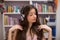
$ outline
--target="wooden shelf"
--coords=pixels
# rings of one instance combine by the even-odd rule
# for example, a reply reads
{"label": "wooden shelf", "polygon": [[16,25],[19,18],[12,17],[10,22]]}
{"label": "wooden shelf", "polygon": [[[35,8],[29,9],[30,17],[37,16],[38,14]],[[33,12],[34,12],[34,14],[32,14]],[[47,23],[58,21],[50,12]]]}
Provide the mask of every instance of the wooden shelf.
{"label": "wooden shelf", "polygon": [[[55,14],[57,13],[51,12],[38,12],[38,14]],[[17,13],[11,12],[7,12],[2,14],[21,14],[19,13],[15,12]]]}
{"label": "wooden shelf", "polygon": [[11,12],[7,12],[2,14],[21,14],[19,13],[15,12],[17,13]]}
{"label": "wooden shelf", "polygon": [[34,1],[54,1],[52,0],[31,0]]}
{"label": "wooden shelf", "polygon": [[4,25],[4,27],[12,27],[14,25]]}
{"label": "wooden shelf", "polygon": [[52,0],[3,0],[6,1],[54,1]]}
{"label": "wooden shelf", "polygon": [[51,12],[38,12],[38,14],[55,14],[57,13]]}
{"label": "wooden shelf", "polygon": [[4,13],[2,14],[10,17],[11,17],[20,19],[21,15],[20,17],[20,13],[16,13],[10,12],[12,13]]}
{"label": "wooden shelf", "polygon": [[29,0],[3,0],[6,1],[31,1]]}

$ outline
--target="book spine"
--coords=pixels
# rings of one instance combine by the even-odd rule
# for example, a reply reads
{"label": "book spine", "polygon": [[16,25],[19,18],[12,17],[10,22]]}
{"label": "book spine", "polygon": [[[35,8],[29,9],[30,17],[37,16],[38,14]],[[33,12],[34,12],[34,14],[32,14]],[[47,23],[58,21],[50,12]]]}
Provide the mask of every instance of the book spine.
{"label": "book spine", "polygon": [[38,4],[38,12],[42,12],[42,8],[41,4]]}

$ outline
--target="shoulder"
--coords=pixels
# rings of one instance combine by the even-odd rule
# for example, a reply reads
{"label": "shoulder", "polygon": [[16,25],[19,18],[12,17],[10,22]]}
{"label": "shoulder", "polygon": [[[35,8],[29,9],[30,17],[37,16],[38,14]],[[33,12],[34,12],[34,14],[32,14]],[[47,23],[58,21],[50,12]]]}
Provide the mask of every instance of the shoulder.
{"label": "shoulder", "polygon": [[13,31],[19,29],[19,30],[23,30],[22,26],[20,25],[14,25],[8,30]]}

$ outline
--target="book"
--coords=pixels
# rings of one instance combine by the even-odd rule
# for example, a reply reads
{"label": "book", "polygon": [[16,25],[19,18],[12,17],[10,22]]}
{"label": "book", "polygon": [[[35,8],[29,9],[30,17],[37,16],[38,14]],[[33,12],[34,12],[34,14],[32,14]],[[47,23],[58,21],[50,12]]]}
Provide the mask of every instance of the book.
{"label": "book", "polygon": [[42,12],[47,12],[47,5],[46,4],[42,4]]}
{"label": "book", "polygon": [[11,5],[8,5],[8,12],[12,12],[12,8]]}
{"label": "book", "polygon": [[7,16],[4,16],[4,25],[12,25],[19,24],[19,20],[16,18],[11,17]]}
{"label": "book", "polygon": [[53,7],[52,6],[48,6],[48,12],[53,12]]}
{"label": "book", "polygon": [[8,19],[8,16],[4,16],[4,25],[8,25],[8,21],[7,23],[8,20],[7,17]]}
{"label": "book", "polygon": [[37,4],[38,6],[38,12],[42,12],[42,8],[41,4]]}

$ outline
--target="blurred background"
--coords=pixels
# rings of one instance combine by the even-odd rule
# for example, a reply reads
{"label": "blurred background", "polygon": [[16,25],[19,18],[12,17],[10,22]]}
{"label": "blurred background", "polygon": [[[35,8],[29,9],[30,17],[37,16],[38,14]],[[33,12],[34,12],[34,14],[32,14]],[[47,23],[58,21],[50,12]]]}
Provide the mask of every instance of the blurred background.
{"label": "blurred background", "polygon": [[[60,0],[0,0],[0,40],[6,40],[7,36],[6,38],[7,32],[9,29],[10,28],[14,25],[17,24],[19,24],[20,18],[20,9],[25,6],[28,5],[33,5],[37,8],[40,22],[41,24],[45,24],[52,28],[52,39],[55,40],[60,40],[60,34],[59,36],[60,32],[59,29],[60,31],[60,17],[59,19],[60,15],[60,7],[59,3],[60,5]],[[44,34],[46,38],[47,40],[48,38],[48,34],[44,29]]]}

